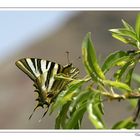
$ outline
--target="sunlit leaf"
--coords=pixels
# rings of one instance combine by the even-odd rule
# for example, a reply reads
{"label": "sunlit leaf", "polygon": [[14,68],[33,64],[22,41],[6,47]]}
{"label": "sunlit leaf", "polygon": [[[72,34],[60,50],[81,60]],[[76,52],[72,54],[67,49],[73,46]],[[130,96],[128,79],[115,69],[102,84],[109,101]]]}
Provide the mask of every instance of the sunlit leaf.
{"label": "sunlit leaf", "polygon": [[135,32],[132,26],[128,24],[125,20],[122,19],[122,22],[125,28],[133,32]]}
{"label": "sunlit leaf", "polygon": [[137,37],[139,40],[140,42],[140,14],[138,14],[136,20],[135,29]]}
{"label": "sunlit leaf", "polygon": [[135,40],[138,41],[137,37],[135,32],[129,30],[124,28],[120,28],[116,29],[111,29],[108,31],[112,31],[110,32],[123,36],[130,37],[130,38]]}
{"label": "sunlit leaf", "polygon": [[123,128],[128,129],[132,129],[136,128],[138,124],[135,122],[134,122],[132,118],[128,118],[126,119],[118,122],[111,128],[114,129],[125,129]]}
{"label": "sunlit leaf", "polygon": [[[128,60],[128,62],[115,73],[115,77],[118,81],[122,81],[121,78],[124,77],[124,81],[123,79],[124,83],[125,83],[129,85],[130,87],[132,77],[133,71],[138,61],[138,58],[137,60],[130,58],[132,59]],[[125,73],[126,75],[127,76],[124,75]]]}
{"label": "sunlit leaf", "polygon": [[136,41],[135,40],[130,38],[125,38],[127,37],[114,33],[112,33],[112,37],[113,37],[126,44],[129,44],[135,46],[133,47],[137,47]]}
{"label": "sunlit leaf", "polygon": [[120,62],[125,61],[129,59],[129,57],[128,53],[127,53],[123,51],[118,51],[113,53],[108,56],[103,64],[102,69],[104,73],[105,73],[114,66],[118,64]]}
{"label": "sunlit leaf", "polygon": [[132,89],[126,84],[122,82],[114,81],[108,80],[104,80],[104,84],[107,84],[113,87],[121,89],[128,91],[132,91]]}
{"label": "sunlit leaf", "polygon": [[67,113],[69,109],[70,103],[71,102],[66,102],[68,103],[63,106],[62,107],[59,113],[58,112],[58,116],[56,118],[55,124],[55,128],[58,129],[65,128],[65,124],[67,119],[68,119]]}
{"label": "sunlit leaf", "polygon": [[140,83],[140,75],[135,73],[133,73],[132,77],[139,85]]}
{"label": "sunlit leaf", "polygon": [[74,96],[78,93],[79,93],[79,89],[85,81],[83,80],[75,80],[71,82],[65,91],[61,92],[58,96],[55,102],[52,106],[50,112],[51,113],[56,109],[60,107],[61,106],[62,106],[69,101],[71,101]]}
{"label": "sunlit leaf", "polygon": [[98,96],[94,96],[89,100],[88,107],[87,105],[89,119],[94,126],[94,127],[98,129],[102,129],[105,128],[102,118],[102,113],[99,107],[101,105],[98,105],[102,103],[101,102],[99,96],[100,98],[99,94]]}
{"label": "sunlit leaf", "polygon": [[131,83],[132,76],[135,66],[135,64],[133,67],[129,69],[125,79],[125,83],[129,85],[130,87]]}
{"label": "sunlit leaf", "polygon": [[74,109],[75,110],[77,107],[78,106],[82,105],[82,104],[88,100],[90,96],[90,91],[87,89],[84,90],[80,92],[79,93],[74,99],[72,104],[71,105],[71,109],[72,113]]}
{"label": "sunlit leaf", "polygon": [[85,38],[82,44],[82,48],[83,62],[85,66],[87,72],[94,80],[98,78],[105,79],[105,77],[97,61],[96,54],[96,53],[94,49],[93,43],[91,39],[91,33],[88,33]]}
{"label": "sunlit leaf", "polygon": [[133,108],[136,108],[137,104],[137,101],[139,100],[135,99],[130,99],[132,100],[128,100],[128,101]]}
{"label": "sunlit leaf", "polygon": [[69,119],[66,125],[66,129],[76,129],[77,127],[77,123],[78,125],[79,121],[80,123],[86,110],[86,103],[85,103],[82,105],[78,108],[77,108],[73,114]]}

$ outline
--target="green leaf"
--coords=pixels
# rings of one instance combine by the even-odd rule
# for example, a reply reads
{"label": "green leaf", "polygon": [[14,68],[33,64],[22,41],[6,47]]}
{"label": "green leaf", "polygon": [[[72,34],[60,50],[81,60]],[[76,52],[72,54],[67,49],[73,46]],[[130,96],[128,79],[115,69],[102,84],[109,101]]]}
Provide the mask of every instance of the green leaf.
{"label": "green leaf", "polygon": [[70,103],[69,101],[68,103],[63,106],[62,107],[59,113],[58,114],[57,118],[56,116],[55,129],[58,129],[63,128],[64,130],[66,121],[68,118],[67,113],[69,109]]}
{"label": "green leaf", "polygon": [[60,107],[61,106],[62,106],[69,101],[71,101],[74,96],[79,93],[79,89],[85,81],[83,80],[75,80],[71,82],[65,91],[63,91],[58,95],[56,100],[54,104],[52,106],[50,112],[51,113],[56,109]]}
{"label": "green leaf", "polygon": [[113,87],[121,89],[128,91],[132,92],[130,91],[132,91],[130,87],[126,84],[121,82],[108,80],[104,80],[104,82],[103,80],[104,84],[107,84]]}
{"label": "green leaf", "polygon": [[[86,90],[79,92],[79,94],[75,97],[74,98],[74,99],[70,107],[71,108],[70,111],[70,118],[66,126],[68,128],[76,128],[80,127],[81,123],[81,121],[83,117],[85,110],[87,102],[88,98],[89,100],[90,93],[88,89],[84,89]],[[78,119],[78,113],[81,113],[81,117],[80,115]]]}
{"label": "green leaf", "polygon": [[127,22],[122,19],[123,24],[125,28],[133,32],[135,32],[132,26],[127,23]]}
{"label": "green leaf", "polygon": [[137,37],[139,40],[140,42],[140,14],[138,14],[137,17],[135,27],[135,29]]}
{"label": "green leaf", "polygon": [[101,101],[100,100],[100,96],[98,95],[99,96],[94,96],[89,100],[88,107],[87,105],[89,119],[94,126],[94,127],[98,129],[102,129],[105,128],[102,118],[102,113],[100,107]]}
{"label": "green leaf", "polygon": [[[124,83],[128,84],[130,87],[133,72],[136,65],[138,61],[138,59],[129,58],[131,59],[129,60],[128,61],[124,66],[123,66],[115,73],[115,77],[118,81],[122,81],[121,78],[121,77],[125,77],[124,79]],[[126,72],[126,76],[123,74]],[[128,69],[127,73],[126,71]]]}
{"label": "green leaf", "polygon": [[67,122],[66,127],[66,129],[76,129],[79,122],[81,122],[81,121],[86,110],[86,103],[84,103],[84,104],[80,106],[80,107],[76,109],[74,113],[72,115]]}
{"label": "green leaf", "polygon": [[108,30],[111,31],[111,32],[119,35],[122,36],[128,37],[134,40],[138,41],[137,37],[135,32],[129,30],[124,28],[120,28],[116,29],[112,29]]}
{"label": "green leaf", "polygon": [[127,38],[118,34],[114,33],[112,33],[112,37],[113,37],[126,44],[129,44],[135,46],[133,47],[137,47],[136,41],[130,38]]}
{"label": "green leaf", "polygon": [[130,86],[131,84],[132,75],[135,67],[135,65],[131,68],[130,68],[127,74],[125,79],[125,83]]}
{"label": "green leaf", "polygon": [[135,73],[133,73],[132,77],[139,85],[140,83],[140,75]]}
{"label": "green leaf", "polygon": [[128,100],[129,104],[134,108],[138,107],[137,106],[137,104],[138,100],[136,99],[130,99],[132,100]]}
{"label": "green leaf", "polygon": [[78,94],[74,99],[71,105],[71,112],[72,112],[78,107],[76,106],[80,106],[81,105],[89,99],[91,92],[87,89],[86,89],[82,91],[78,93]]}
{"label": "green leaf", "polygon": [[126,119],[118,122],[111,128],[114,129],[125,129],[123,128],[128,129],[133,129],[137,127],[139,125],[135,122],[134,122],[132,118],[128,118]]}
{"label": "green leaf", "polygon": [[82,44],[82,48],[83,62],[85,66],[87,72],[93,79],[94,80],[98,78],[103,79],[105,79],[105,77],[97,61],[96,54],[96,52],[95,52],[93,44],[91,38],[91,33],[87,33],[87,34]]}
{"label": "green leaf", "polygon": [[106,59],[103,65],[102,66],[102,71],[105,73],[114,66],[118,64],[120,62],[127,61],[125,60],[129,59],[129,57],[128,53],[127,53],[123,51],[119,51],[115,52],[109,55]]}

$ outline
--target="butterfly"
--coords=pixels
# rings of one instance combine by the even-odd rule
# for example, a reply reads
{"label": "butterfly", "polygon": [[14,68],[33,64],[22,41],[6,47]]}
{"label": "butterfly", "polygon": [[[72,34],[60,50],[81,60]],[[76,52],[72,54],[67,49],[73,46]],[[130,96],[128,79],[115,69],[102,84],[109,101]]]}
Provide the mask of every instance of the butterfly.
{"label": "butterfly", "polygon": [[56,79],[55,76],[59,74],[62,74],[70,78],[75,78],[75,77],[79,72],[78,68],[75,67],[70,63],[64,66],[61,65],[54,62],[53,62],[46,60],[34,58],[24,58],[19,60],[15,63],[17,67],[23,71],[34,83],[33,85],[36,89],[35,90],[38,94],[38,98],[35,100],[39,102],[38,103],[34,109],[32,113],[29,118],[30,119],[37,108],[40,107],[44,108],[46,105],[46,110],[42,117],[43,118],[46,114],[49,108],[49,107],[54,101],[58,94],[66,88],[66,87],[70,82],[69,80],[63,79]]}

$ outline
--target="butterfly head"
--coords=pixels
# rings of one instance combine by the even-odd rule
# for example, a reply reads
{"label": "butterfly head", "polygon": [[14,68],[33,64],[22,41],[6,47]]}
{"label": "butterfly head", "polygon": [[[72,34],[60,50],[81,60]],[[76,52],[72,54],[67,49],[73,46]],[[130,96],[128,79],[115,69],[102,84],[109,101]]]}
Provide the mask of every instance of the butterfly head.
{"label": "butterfly head", "polygon": [[73,66],[71,62],[70,64],[69,64],[65,66],[64,65],[63,72],[63,73],[73,78],[74,77],[79,73],[79,69]]}

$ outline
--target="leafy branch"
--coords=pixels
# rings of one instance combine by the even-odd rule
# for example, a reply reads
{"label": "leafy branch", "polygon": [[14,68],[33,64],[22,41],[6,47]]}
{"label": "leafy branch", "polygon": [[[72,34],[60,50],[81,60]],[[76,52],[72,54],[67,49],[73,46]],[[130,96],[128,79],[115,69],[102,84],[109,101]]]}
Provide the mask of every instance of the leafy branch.
{"label": "leafy branch", "polygon": [[[105,115],[104,108],[104,100],[118,100],[118,101],[122,100],[126,100],[131,102],[131,99],[135,99],[135,101],[140,100],[140,92],[139,88],[134,88],[131,83],[135,79],[140,82],[140,78],[138,78],[134,72],[135,69],[140,60],[140,14],[138,14],[136,21],[135,28],[128,24],[126,21],[122,20],[123,26],[122,28],[112,29],[109,30],[112,34],[113,37],[126,44],[128,44],[135,48],[132,50],[128,50],[124,51],[120,50],[112,53],[107,56],[102,66],[99,65],[96,53],[91,37],[91,33],[87,33],[87,34],[83,41],[82,46],[82,58],[84,67],[87,74],[84,78],[78,79],[68,79],[70,78],[63,75],[57,75],[56,78],[62,79],[66,79],[71,81],[65,90],[60,93],[51,107],[50,114],[56,110],[58,110],[58,114],[56,120],[55,128],[60,129],[78,129],[81,127],[83,116],[87,111],[89,120],[96,129],[106,129],[108,128],[105,123],[103,119],[103,115]],[[131,116],[115,123],[112,127],[112,129],[120,129],[124,128],[129,129],[133,129],[137,127],[139,123],[135,123],[138,116],[138,112],[136,117]],[[116,69],[110,79],[107,76],[107,74],[114,66]],[[138,103],[137,109],[137,113],[140,109],[140,105]]]}

